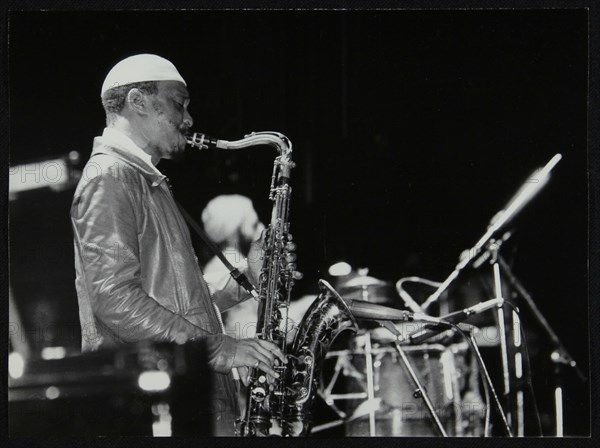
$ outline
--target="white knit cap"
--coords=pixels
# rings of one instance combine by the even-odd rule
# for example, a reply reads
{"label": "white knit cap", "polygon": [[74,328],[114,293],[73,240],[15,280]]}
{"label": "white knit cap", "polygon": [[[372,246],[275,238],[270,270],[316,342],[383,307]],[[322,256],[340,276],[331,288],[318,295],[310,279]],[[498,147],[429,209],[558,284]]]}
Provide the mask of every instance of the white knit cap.
{"label": "white knit cap", "polygon": [[257,223],[258,218],[250,199],[241,195],[220,195],[209,201],[202,214],[202,219],[206,233],[216,243],[220,243],[236,233],[241,228],[242,233],[251,237],[251,233],[256,229],[250,227]]}
{"label": "white knit cap", "polygon": [[101,90],[101,97],[109,89],[133,83],[152,81],[179,81],[186,85],[186,83],[174,65],[166,59],[156,55],[150,54],[139,54],[124,59],[116,64],[108,73],[103,83]]}

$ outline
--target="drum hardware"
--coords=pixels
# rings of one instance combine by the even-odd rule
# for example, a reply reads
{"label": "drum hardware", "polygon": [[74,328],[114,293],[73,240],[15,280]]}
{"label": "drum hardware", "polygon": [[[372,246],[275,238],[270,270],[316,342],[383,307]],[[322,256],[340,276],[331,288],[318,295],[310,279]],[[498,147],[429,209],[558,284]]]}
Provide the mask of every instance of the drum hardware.
{"label": "drum hardware", "polygon": [[[326,358],[335,362],[335,368],[326,369],[331,379],[323,380],[319,394],[332,410],[338,415],[338,419],[315,427],[316,433],[345,423],[348,435],[366,436],[371,435],[417,435],[424,436],[437,435],[439,431],[431,420],[420,396],[420,391],[427,391],[429,396],[441,418],[446,434],[461,436],[469,429],[469,434],[480,435],[473,428],[471,419],[466,420],[461,412],[462,400],[458,382],[471,383],[463,370],[460,374],[455,363],[456,356],[461,357],[469,345],[465,342],[448,346],[440,344],[412,345],[402,346],[403,350],[410,358],[411,367],[422,376],[421,387],[411,388],[413,383],[405,369],[400,369],[403,373],[399,375],[399,364],[403,365],[396,347],[391,344],[392,337],[382,340],[369,331],[356,336],[353,348],[329,351]],[[369,354],[372,360],[372,382],[367,381]],[[335,392],[340,386],[345,387],[344,393]],[[374,393],[369,396],[370,383]],[[369,350],[368,341],[372,344]]]}
{"label": "drum hardware", "polygon": [[339,289],[340,293],[344,299],[356,299],[374,303],[387,304],[392,304],[394,301],[393,292],[393,288],[389,282],[383,281],[371,276],[366,275],[368,268],[359,270],[359,275],[343,283]]}
{"label": "drum hardware", "polygon": [[388,283],[370,276],[364,275],[360,275],[353,278],[343,284],[342,288],[362,287],[377,286],[386,286]]}
{"label": "drum hardware", "polygon": [[[413,394],[414,398],[418,398],[422,399],[426,406],[428,411],[442,437],[449,437],[443,425],[438,416],[433,404],[430,399],[428,394],[415,372],[406,355],[402,347],[398,341],[395,341],[394,344],[399,355],[416,388]],[[382,323],[382,326],[393,332],[398,339],[402,337],[401,333],[392,325]]]}
{"label": "drum hardware", "polygon": [[[461,323],[444,322],[428,330],[431,334],[437,331],[444,331],[441,327],[449,326],[460,333],[464,336],[477,360],[477,362],[481,370],[484,381],[484,385],[486,392],[492,395],[497,411],[501,418],[506,432],[509,437],[514,437],[508,421],[507,415],[504,411],[499,399],[496,391],[480,352],[474,335],[477,331],[477,327]],[[486,428],[483,435],[487,436],[488,431],[487,428],[489,420],[489,405],[486,405]],[[403,349],[399,340],[403,338],[398,334],[398,341],[395,341],[395,344],[398,349]]]}
{"label": "drum hardware", "polygon": [[[507,415],[504,411],[500,402],[494,386],[489,375],[487,368],[480,353],[475,335],[478,331],[477,327],[460,322],[470,317],[468,316],[496,308],[501,309],[505,302],[502,298],[497,298],[486,301],[456,312],[440,317],[440,324],[425,324],[423,328],[405,336],[398,335],[398,339],[395,343],[399,346],[401,342],[408,341],[419,343],[434,336],[438,333],[444,333],[450,331],[458,331],[466,337],[473,352],[476,357],[484,378],[484,384],[493,398],[498,412],[501,417],[506,432],[509,437],[513,436]],[[486,428],[483,435],[487,435],[487,430],[489,406],[486,406]],[[385,327],[392,331],[388,323]]]}
{"label": "drum hardware", "polygon": [[[465,332],[468,338],[470,346],[476,358],[485,379],[484,384],[489,392],[492,396],[498,412],[501,417],[506,432],[509,437],[513,437],[513,434],[505,413],[503,409],[486,366],[479,350],[476,340],[472,331]],[[487,430],[489,419],[489,404],[486,408],[486,428],[484,431],[484,436],[487,436]]]}
{"label": "drum hardware", "polygon": [[[390,352],[389,342],[394,342],[394,350],[404,366],[415,389],[410,392],[411,396],[425,404],[426,409],[438,433],[448,437],[449,428],[442,423],[432,399],[420,379],[416,375],[416,369],[427,375],[422,368],[415,369],[405,353],[417,352],[426,346],[426,353],[438,350],[440,354],[440,364],[443,371],[441,378],[437,382],[438,387],[443,387],[445,393],[450,399],[460,396],[456,382],[456,370],[448,344],[430,344],[415,346],[444,333],[451,337],[458,329],[464,337],[467,332],[472,339],[461,344],[464,350],[470,345],[476,344],[475,335],[479,332],[476,327],[460,322],[475,314],[494,309],[503,304],[503,299],[499,298],[478,303],[465,309],[447,314],[434,320],[424,322],[410,321],[396,322],[379,320],[371,316],[381,326],[378,330],[395,335],[386,339],[380,332],[368,330],[354,338],[361,347],[357,348],[329,352],[327,358],[337,357],[332,379],[320,393],[328,405],[338,413],[339,419],[316,428],[322,430],[356,421],[368,415],[368,435],[385,435],[377,432],[382,423],[382,412],[393,418],[392,423],[402,422],[402,409],[386,408],[385,400],[389,400],[389,393],[395,394],[391,389],[387,395],[380,395],[387,390],[381,383],[381,374],[378,370],[382,357]],[[334,384],[342,373],[347,377],[353,377],[363,384],[364,391],[342,394],[333,393]],[[485,387],[487,404],[491,395],[497,396],[482,359],[478,357],[477,362],[481,367],[480,374]],[[350,413],[344,412],[335,405],[336,400],[344,400],[348,401],[357,399],[364,400]],[[364,361],[364,374],[351,364],[352,357],[362,357]],[[464,423],[458,417],[454,421],[453,435],[461,435]],[[388,308],[372,304],[365,312],[371,310],[374,317],[382,315],[379,311]],[[499,415],[506,421],[506,417],[499,401],[495,400]],[[373,346],[373,337],[377,343],[387,343],[389,346]],[[509,425],[505,425],[507,435],[513,435]],[[405,318],[402,314],[394,315],[389,318]],[[487,436],[489,418],[487,416],[485,433]],[[488,404],[485,408],[488,416],[490,408]],[[421,313],[407,313],[412,316],[417,316]],[[445,318],[457,324],[446,323]],[[395,430],[401,432],[401,424]],[[352,301],[361,305],[365,302]],[[408,367],[404,361],[408,361]]]}

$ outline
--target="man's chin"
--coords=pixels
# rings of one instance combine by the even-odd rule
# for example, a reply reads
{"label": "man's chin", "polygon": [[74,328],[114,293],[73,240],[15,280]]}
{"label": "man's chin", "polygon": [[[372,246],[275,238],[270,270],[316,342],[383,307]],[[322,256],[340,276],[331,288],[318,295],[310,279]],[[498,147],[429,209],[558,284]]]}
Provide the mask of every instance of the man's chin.
{"label": "man's chin", "polygon": [[184,159],[185,151],[185,147],[183,148],[179,148],[175,151],[170,154],[170,159],[175,162],[178,162],[183,160]]}

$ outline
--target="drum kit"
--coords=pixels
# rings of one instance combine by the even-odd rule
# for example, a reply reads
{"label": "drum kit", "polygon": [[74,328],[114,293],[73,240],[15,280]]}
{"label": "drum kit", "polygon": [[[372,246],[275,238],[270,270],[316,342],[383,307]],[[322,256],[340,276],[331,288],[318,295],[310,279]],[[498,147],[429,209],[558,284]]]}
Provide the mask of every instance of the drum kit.
{"label": "drum kit", "polygon": [[[501,246],[512,235],[505,227],[525,204],[531,200],[548,180],[550,171],[562,157],[558,154],[543,167],[535,171],[504,208],[492,218],[485,233],[473,247],[463,252],[455,269],[445,281],[440,283],[416,277],[403,278],[394,284],[368,275],[368,269],[359,270],[351,279],[349,275],[337,284],[337,290],[345,301],[365,307],[365,302],[373,304],[377,317],[358,319],[360,331],[344,345],[328,352],[321,373],[319,395],[337,417],[312,429],[313,434],[342,426],[346,436],[525,436],[525,400],[533,400],[528,355],[517,307],[505,298],[509,289],[511,301],[518,296],[553,343],[552,362],[572,367],[583,377],[575,363],[499,253]],[[433,316],[433,304],[438,305],[438,311],[448,310],[448,303],[452,303],[452,286],[456,286],[467,267],[477,269],[486,263],[491,265],[489,280],[492,297],[453,312]],[[419,303],[407,291],[405,283],[417,283],[436,290]],[[493,325],[480,329],[467,323],[470,317],[488,311],[492,314]],[[480,351],[480,347],[492,347],[490,351],[496,359],[497,375],[490,375]],[[556,435],[562,435],[562,398],[555,394]],[[407,319],[394,318],[401,302],[407,311]],[[533,402],[538,424],[536,435],[542,435],[537,408]]]}
{"label": "drum kit", "polygon": [[[484,410],[480,396],[478,370],[467,357],[468,346],[465,342],[447,341],[453,338],[442,335],[439,342],[405,345],[400,353],[395,345],[397,338],[389,329],[361,321],[361,331],[342,349],[328,351],[321,379],[319,394],[328,406],[338,415],[339,419],[314,427],[313,434],[337,426],[344,425],[345,434],[351,436],[434,436],[439,434],[439,429],[429,413],[419,389],[426,392],[445,435],[465,436],[482,434]],[[340,295],[346,300],[359,300],[389,306],[399,299],[391,283],[366,275],[364,270],[361,274],[345,282],[339,288]],[[415,321],[393,324],[401,335],[416,334],[423,329]],[[411,379],[411,373],[403,366],[402,355],[408,360],[408,368],[420,379],[418,388]]]}

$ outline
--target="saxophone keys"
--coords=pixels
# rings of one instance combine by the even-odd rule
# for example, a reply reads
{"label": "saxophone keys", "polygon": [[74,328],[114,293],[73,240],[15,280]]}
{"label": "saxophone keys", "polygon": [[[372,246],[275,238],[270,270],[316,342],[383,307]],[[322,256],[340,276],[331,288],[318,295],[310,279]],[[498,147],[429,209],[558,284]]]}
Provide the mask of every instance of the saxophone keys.
{"label": "saxophone keys", "polygon": [[297,267],[295,263],[291,262],[287,264],[286,269],[291,272],[295,271],[296,267]]}
{"label": "saxophone keys", "polygon": [[251,394],[253,400],[260,403],[260,402],[264,401],[264,400],[266,396],[266,391],[264,388],[260,387],[255,387]]}

